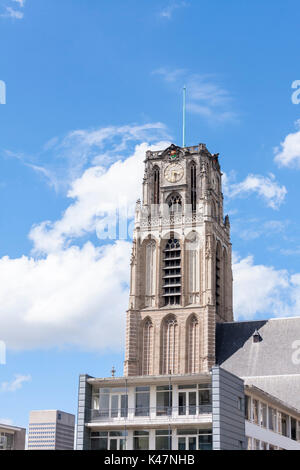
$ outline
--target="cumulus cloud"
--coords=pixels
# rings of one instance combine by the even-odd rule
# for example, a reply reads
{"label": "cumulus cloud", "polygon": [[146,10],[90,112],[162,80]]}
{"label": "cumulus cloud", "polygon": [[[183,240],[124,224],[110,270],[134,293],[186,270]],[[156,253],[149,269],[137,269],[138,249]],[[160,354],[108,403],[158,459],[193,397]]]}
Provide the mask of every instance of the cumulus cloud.
{"label": "cumulus cloud", "polygon": [[[123,161],[119,160],[106,169],[102,166],[93,166],[86,170],[81,177],[76,179],[72,184],[68,197],[74,201],[67,209],[61,219],[53,223],[46,221],[34,227],[29,235],[34,244],[34,253],[47,253],[55,251],[71,243],[74,239],[95,231],[98,225],[110,217],[115,219],[119,208],[123,207],[129,211],[128,216],[133,215],[132,209],[136,200],[140,196],[141,186],[143,176],[145,152],[150,148],[148,144],[144,143],[137,146],[132,156]],[[168,147],[169,142],[161,142],[150,147],[153,151]]]}
{"label": "cumulus cloud", "polygon": [[[299,316],[300,312],[300,273],[291,275],[287,270],[278,270],[271,266],[255,264],[253,256],[248,256],[245,258],[239,258],[236,254],[233,258],[234,294],[234,309],[235,319],[244,320],[251,320],[257,318],[283,317],[290,316]],[[256,293],[253,295],[248,293]]]}
{"label": "cumulus cloud", "polygon": [[288,134],[285,138],[283,142],[281,142],[280,147],[276,147],[274,151],[275,153],[275,161],[279,166],[300,168],[300,130],[296,131],[296,132]]}
{"label": "cumulus cloud", "polygon": [[273,209],[278,209],[285,199],[287,192],[286,186],[277,184],[274,174],[270,174],[267,176],[249,174],[242,182],[238,183],[233,182],[233,178],[224,174],[223,177],[223,188],[225,196],[229,198],[234,198],[240,196],[244,196],[252,193],[256,194],[264,200],[267,205]]}
{"label": "cumulus cloud", "polygon": [[120,347],[123,342],[125,319],[125,313],[128,303],[129,260],[131,243],[118,240],[115,244],[98,247],[89,242],[81,248],[75,246],[49,255],[41,259],[35,259],[24,256],[18,259],[12,259],[5,257],[0,260],[0,291],[1,307],[0,311],[1,337],[6,343],[8,348],[17,350],[68,345],[101,350]]}
{"label": "cumulus cloud", "polygon": [[115,215],[120,203],[128,207],[132,217],[135,203],[140,194],[144,168],[143,160],[148,149],[159,149],[167,147],[170,142],[161,142],[151,147],[145,143],[137,145],[132,155],[125,159],[116,161],[107,168],[99,165],[90,167],[72,183],[68,196],[72,201],[60,219],[54,222],[46,221],[32,228],[29,236],[33,242],[34,257],[25,256],[15,259],[4,257],[0,260],[0,303],[1,339],[5,341],[8,348],[17,350],[67,345],[102,350],[121,348],[124,338],[125,321],[129,286],[131,242],[124,240],[110,240],[106,243],[99,239],[99,247],[89,241],[80,246],[80,237],[87,235],[94,236],[100,225],[106,221],[108,216]]}
{"label": "cumulus cloud", "polygon": [[2,392],[14,392],[22,388],[23,384],[32,380],[30,375],[26,375],[16,374],[14,379],[10,382],[2,382],[0,388]]}

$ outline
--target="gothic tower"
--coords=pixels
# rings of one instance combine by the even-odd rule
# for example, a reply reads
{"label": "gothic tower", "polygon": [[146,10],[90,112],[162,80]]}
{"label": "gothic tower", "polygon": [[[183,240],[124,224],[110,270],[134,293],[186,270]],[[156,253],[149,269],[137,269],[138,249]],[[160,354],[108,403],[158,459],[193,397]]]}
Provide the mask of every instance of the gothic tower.
{"label": "gothic tower", "polygon": [[230,228],[228,215],[223,219],[223,199],[218,154],[212,155],[203,143],[198,146],[182,148],[172,145],[164,151],[146,152],[145,173],[143,184],[143,202],[137,200],[131,266],[130,293],[129,308],[127,314],[125,366],[124,371],[125,376],[178,374],[188,374],[206,372],[215,364],[215,323],[233,321],[232,304],[232,282]]}

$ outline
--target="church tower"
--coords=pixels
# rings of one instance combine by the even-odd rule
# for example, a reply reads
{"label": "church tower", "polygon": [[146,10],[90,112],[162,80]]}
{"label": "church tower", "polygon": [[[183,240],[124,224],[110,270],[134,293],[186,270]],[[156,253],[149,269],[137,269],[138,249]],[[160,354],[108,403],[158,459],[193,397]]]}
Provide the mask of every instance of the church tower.
{"label": "church tower", "polygon": [[130,296],[126,328],[126,346],[124,376],[130,376],[206,373],[215,363],[215,336],[216,322],[233,322],[231,251],[229,216],[223,217],[222,175],[217,154],[211,154],[203,143],[197,146],[181,148],[173,145],[163,151],[147,151],[143,184],[143,201],[137,200],[131,262]]}

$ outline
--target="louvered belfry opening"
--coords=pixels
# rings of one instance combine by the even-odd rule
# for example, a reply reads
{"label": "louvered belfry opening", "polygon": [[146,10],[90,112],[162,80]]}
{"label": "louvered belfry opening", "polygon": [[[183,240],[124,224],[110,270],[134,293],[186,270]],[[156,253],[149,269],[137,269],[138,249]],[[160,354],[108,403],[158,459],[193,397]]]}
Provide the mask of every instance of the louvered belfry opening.
{"label": "louvered belfry opening", "polygon": [[180,305],[181,301],[181,249],[179,240],[173,238],[168,240],[166,247],[164,251],[164,258],[163,289],[164,293],[165,305]]}

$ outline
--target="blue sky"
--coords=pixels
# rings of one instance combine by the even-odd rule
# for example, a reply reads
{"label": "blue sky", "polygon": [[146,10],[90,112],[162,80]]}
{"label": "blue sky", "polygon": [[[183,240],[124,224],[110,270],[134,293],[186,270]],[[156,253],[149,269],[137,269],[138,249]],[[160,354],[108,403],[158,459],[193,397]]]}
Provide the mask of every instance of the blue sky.
{"label": "blue sky", "polygon": [[0,339],[7,344],[7,365],[0,365],[0,420],[26,426],[30,409],[58,408],[75,413],[78,375],[85,372],[98,376],[108,376],[113,364],[122,375],[125,312],[128,300],[130,238],[111,242],[98,239],[103,212],[113,215],[118,201],[132,206],[139,195],[143,170],[143,156],[148,146],[162,147],[170,142],[181,145],[181,105],[183,84],[187,86],[187,146],[205,142],[212,153],[219,152],[224,178],[225,212],[230,214],[234,255],[235,315],[238,320],[300,315],[300,238],[299,234],[300,106],[292,102],[292,83],[299,78],[299,35],[300,5],[296,0],[232,0],[228,1],[174,0],[97,0],[0,0],[0,33],[1,55],[0,78],[6,85],[6,104],[0,105],[0,229]]}

